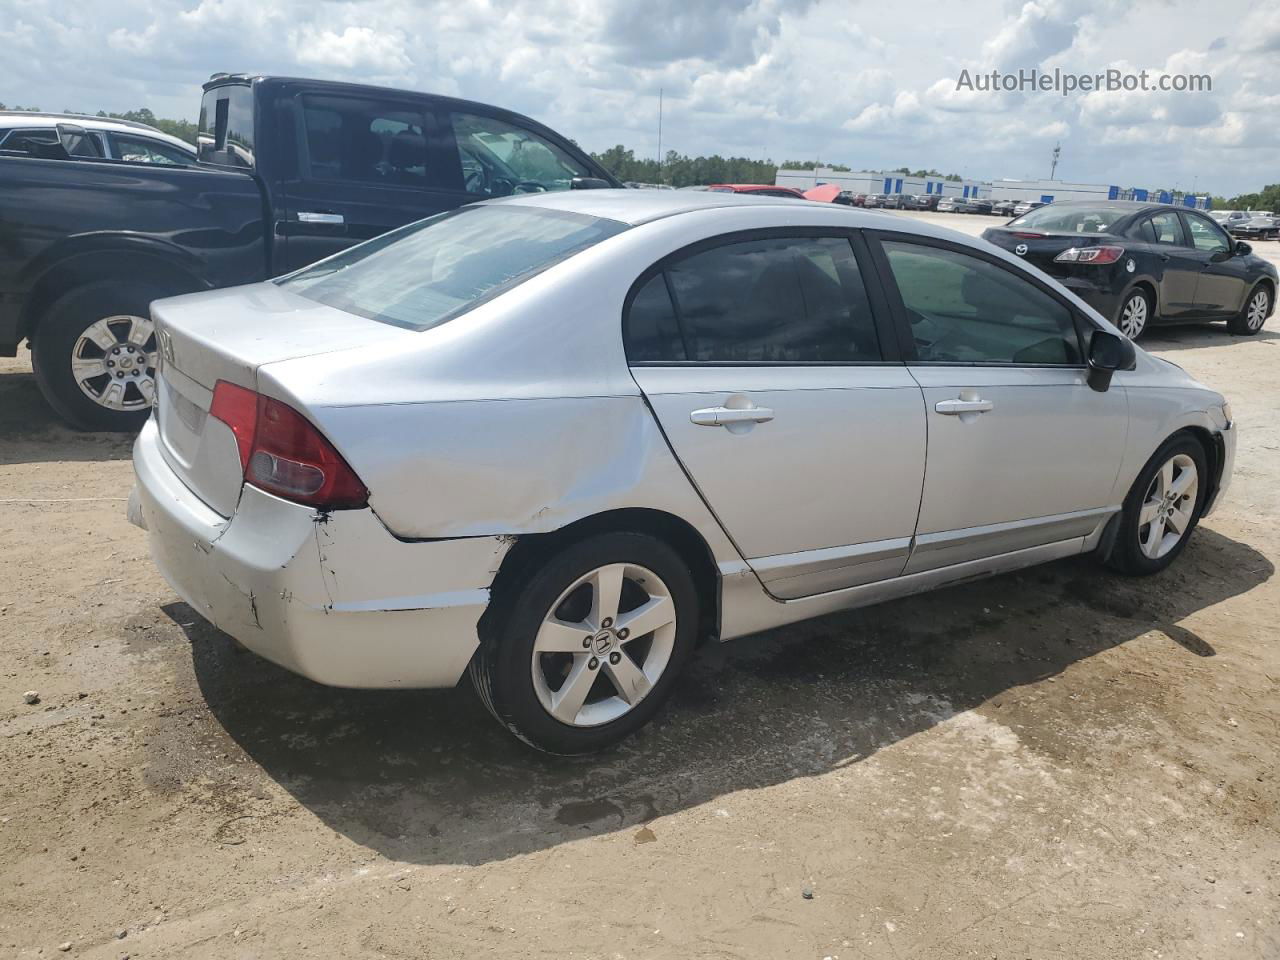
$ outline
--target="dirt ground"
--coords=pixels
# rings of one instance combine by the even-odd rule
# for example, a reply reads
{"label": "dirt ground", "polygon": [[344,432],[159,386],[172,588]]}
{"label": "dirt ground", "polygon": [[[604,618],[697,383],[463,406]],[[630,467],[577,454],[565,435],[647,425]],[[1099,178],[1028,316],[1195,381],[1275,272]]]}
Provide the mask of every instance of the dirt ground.
{"label": "dirt ground", "polygon": [[[567,763],[531,753],[497,727],[466,686],[447,692],[355,692],[323,688],[243,652],[178,601],[150,564],[143,534],[124,520],[131,475],[129,438],[71,432],[41,402],[25,355],[0,365],[0,957],[168,958],[806,958],[996,958],[1280,958],[1280,650],[1276,642],[1280,500],[1280,333],[1235,340],[1218,327],[1163,331],[1146,345],[1228,394],[1241,429],[1235,479],[1223,508],[1202,526],[1176,567],[1153,580],[1124,580],[1077,559],[705,649],[653,727],[609,755]],[[940,215],[975,233],[981,219]],[[1280,261],[1280,244],[1257,245]]]}

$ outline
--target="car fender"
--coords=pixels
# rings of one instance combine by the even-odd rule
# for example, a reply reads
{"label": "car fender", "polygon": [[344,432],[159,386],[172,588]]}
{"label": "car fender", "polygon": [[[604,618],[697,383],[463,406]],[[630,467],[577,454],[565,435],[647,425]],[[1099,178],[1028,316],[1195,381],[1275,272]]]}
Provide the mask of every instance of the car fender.
{"label": "car fender", "polygon": [[1135,288],[1144,284],[1150,289],[1153,300],[1153,317],[1159,317],[1162,305],[1160,295],[1162,279],[1150,272],[1135,272],[1127,281],[1117,301],[1122,304]]}
{"label": "car fender", "polygon": [[207,289],[210,285],[200,278],[202,265],[200,259],[183,247],[166,239],[123,231],[97,231],[69,236],[50,246],[26,264],[20,276],[21,287],[31,289],[53,270],[67,266],[70,262],[92,257],[137,256],[153,258],[190,276],[199,289]]}
{"label": "car fender", "polygon": [[1220,411],[1223,398],[1218,393],[1189,380],[1187,386],[1147,383],[1141,368],[1137,371],[1117,374],[1113,386],[1125,390],[1129,406],[1129,426],[1124,455],[1117,477],[1115,495],[1118,501],[1125,497],[1143,467],[1159,447],[1170,437],[1182,430],[1192,430],[1204,435],[1215,436],[1223,433]]}

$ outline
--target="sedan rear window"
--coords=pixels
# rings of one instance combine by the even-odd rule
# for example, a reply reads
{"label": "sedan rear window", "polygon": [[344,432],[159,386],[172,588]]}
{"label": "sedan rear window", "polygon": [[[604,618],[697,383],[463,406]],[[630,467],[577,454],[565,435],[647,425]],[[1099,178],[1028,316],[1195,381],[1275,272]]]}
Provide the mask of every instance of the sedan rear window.
{"label": "sedan rear window", "polygon": [[626,223],[561,211],[502,204],[461,208],[402,228],[352,248],[277,281],[291,291],[318,302],[363,317],[419,331],[442,324],[557,263],[627,229]]}
{"label": "sedan rear window", "polygon": [[1130,211],[1101,206],[1095,207],[1073,207],[1046,205],[1030,211],[1012,222],[1008,226],[1032,228],[1048,232],[1073,233],[1103,233],[1108,231],[1112,223],[1127,215]]}

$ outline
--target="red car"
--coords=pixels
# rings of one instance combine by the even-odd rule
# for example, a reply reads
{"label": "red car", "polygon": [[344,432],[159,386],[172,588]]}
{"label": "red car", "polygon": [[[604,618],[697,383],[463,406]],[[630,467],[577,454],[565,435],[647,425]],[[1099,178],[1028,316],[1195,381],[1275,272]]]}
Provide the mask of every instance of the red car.
{"label": "red car", "polygon": [[782,197],[796,199],[806,199],[801,191],[796,189],[782,186],[754,184],[715,184],[707,187],[708,191],[740,193],[763,196]]}

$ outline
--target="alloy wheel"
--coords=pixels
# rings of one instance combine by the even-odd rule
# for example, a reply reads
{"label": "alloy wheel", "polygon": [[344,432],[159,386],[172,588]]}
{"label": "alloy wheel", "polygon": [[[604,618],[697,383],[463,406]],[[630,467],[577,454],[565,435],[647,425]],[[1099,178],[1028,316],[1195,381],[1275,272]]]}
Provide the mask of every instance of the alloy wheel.
{"label": "alloy wheel", "polygon": [[667,585],[652,571],[633,563],[612,563],[585,573],[559,596],[541,623],[534,641],[531,668],[534,687],[541,705],[552,717],[571,727],[593,727],[613,721],[633,710],[657,684],[671,659],[676,637],[676,608]]}
{"label": "alloy wheel", "polygon": [[129,315],[117,315],[101,319],[90,325],[74,343],[70,362],[74,378],[81,391],[98,405],[114,411],[144,410],[152,405],[155,391],[155,344],[154,327],[150,319]]}
{"label": "alloy wheel", "polygon": [[1136,340],[1144,330],[1148,317],[1149,309],[1146,297],[1139,293],[1134,293],[1127,299],[1121,312],[1119,326],[1122,333],[1131,340]]}
{"label": "alloy wheel", "polygon": [[1269,304],[1269,293],[1263,289],[1259,289],[1253,295],[1248,306],[1246,316],[1246,323],[1249,331],[1256,331],[1260,329],[1265,321]]}
{"label": "alloy wheel", "polygon": [[1194,460],[1186,454],[1177,454],[1164,463],[1153,478],[1139,513],[1138,528],[1139,545],[1143,554],[1152,561],[1162,558],[1178,545],[1190,528],[1194,515],[1198,490],[1198,471]]}

